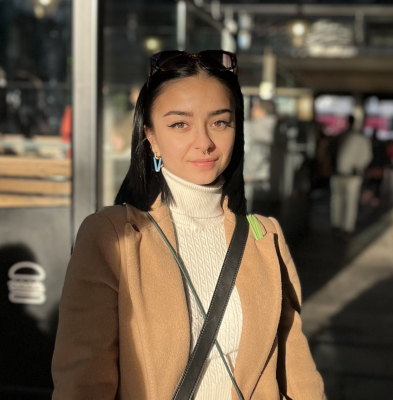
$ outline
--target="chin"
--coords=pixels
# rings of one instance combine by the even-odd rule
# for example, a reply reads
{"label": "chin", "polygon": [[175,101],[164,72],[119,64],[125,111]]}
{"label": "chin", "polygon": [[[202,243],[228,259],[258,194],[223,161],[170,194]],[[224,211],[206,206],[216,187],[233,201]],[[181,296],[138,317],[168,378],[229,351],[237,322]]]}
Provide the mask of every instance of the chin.
{"label": "chin", "polygon": [[193,174],[193,176],[189,176],[189,177],[185,179],[195,184],[200,185],[209,185],[215,182],[220,175],[221,174],[218,174],[214,171],[206,171],[203,173],[197,174]]}

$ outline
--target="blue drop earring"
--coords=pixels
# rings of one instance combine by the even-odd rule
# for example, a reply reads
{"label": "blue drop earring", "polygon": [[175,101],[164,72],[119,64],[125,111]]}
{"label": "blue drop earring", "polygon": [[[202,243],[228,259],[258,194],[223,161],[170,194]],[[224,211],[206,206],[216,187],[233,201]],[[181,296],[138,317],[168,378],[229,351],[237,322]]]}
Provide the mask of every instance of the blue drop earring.
{"label": "blue drop earring", "polygon": [[[162,166],[162,159],[161,157],[157,157],[155,152],[154,154],[153,160],[154,164],[154,167],[156,172],[159,172]],[[157,161],[158,159],[158,163]]]}

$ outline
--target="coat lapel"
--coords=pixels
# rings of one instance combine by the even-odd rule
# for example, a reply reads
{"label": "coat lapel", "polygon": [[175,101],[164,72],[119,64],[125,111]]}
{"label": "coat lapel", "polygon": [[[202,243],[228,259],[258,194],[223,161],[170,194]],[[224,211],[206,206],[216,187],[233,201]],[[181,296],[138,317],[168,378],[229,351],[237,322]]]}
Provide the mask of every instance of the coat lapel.
{"label": "coat lapel", "polygon": [[[268,359],[275,338],[281,310],[281,284],[280,269],[275,247],[273,233],[266,233],[262,239],[256,241],[250,228],[245,251],[236,281],[236,285],[241,301],[243,316],[243,324],[241,338],[234,373],[236,381],[245,399],[250,399],[255,387]],[[224,203],[226,240],[228,246],[235,228],[235,215],[228,210],[226,203]],[[236,392],[232,387],[232,399],[238,399]]]}
{"label": "coat lapel", "polygon": [[[136,314],[147,370],[150,398],[154,399],[171,398],[182,375],[188,361],[190,346],[190,324],[186,298],[182,277],[179,269],[169,249],[157,230],[143,213],[136,211],[138,215],[132,216],[132,220],[140,231],[133,240],[126,240],[132,247],[134,242],[138,248],[128,250],[129,255],[135,253],[138,258],[134,263],[131,255],[128,265],[128,277],[131,294],[131,300],[134,304],[133,310]],[[158,224],[175,250],[177,250],[174,228],[170,216],[168,208],[161,204],[160,195],[154,204],[150,213]],[[128,230],[136,230],[129,225]],[[134,266],[139,264],[139,270]]]}

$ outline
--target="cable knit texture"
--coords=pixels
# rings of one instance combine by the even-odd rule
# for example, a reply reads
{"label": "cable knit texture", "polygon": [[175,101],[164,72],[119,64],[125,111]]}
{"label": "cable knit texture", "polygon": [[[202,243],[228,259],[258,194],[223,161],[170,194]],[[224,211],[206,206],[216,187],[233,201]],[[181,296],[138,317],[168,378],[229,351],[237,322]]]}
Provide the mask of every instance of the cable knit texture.
{"label": "cable knit texture", "polygon": [[[163,167],[162,171],[176,203],[169,206],[173,223],[174,223],[179,254],[204,307],[207,312],[221,269],[227,250],[224,227],[224,215],[221,205],[222,188],[224,181],[220,180],[213,185],[205,186],[193,184],[176,176]],[[218,352],[215,345],[208,357],[200,380],[195,392],[194,399],[199,400],[210,400],[215,399],[230,400],[232,383]],[[239,346],[242,328],[242,312],[239,294],[235,286],[230,298],[218,335],[218,341],[233,373]],[[186,284],[191,323],[191,348],[194,348],[204,321],[193,295]]]}

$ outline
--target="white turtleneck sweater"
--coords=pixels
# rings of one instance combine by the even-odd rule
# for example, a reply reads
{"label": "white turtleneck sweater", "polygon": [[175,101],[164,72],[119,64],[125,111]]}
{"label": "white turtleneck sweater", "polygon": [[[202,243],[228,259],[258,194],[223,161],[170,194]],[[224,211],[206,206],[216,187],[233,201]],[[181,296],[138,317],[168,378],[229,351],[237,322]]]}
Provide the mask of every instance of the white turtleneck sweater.
{"label": "white turtleneck sweater", "polygon": [[[227,250],[224,226],[224,215],[221,205],[223,180],[213,185],[205,186],[193,184],[176,176],[163,167],[162,171],[176,204],[169,205],[171,216],[175,229],[179,255],[187,272],[207,313]],[[205,364],[203,372],[194,395],[194,400],[230,400],[232,384],[218,351],[214,345]],[[242,312],[239,294],[235,286],[231,295],[217,338],[229,366],[233,374],[240,341],[242,326]],[[193,295],[186,284],[191,326],[191,347],[194,348],[204,321]]]}

